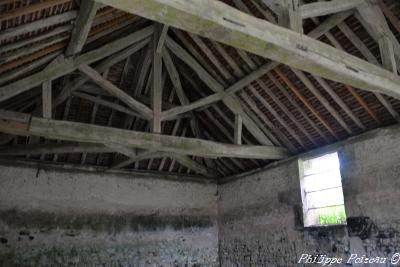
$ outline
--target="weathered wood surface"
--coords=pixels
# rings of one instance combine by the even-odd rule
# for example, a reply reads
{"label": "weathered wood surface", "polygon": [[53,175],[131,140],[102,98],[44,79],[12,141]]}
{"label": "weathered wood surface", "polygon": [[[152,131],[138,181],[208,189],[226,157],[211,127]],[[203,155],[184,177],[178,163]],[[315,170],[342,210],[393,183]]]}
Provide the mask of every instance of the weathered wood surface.
{"label": "weathered wood surface", "polygon": [[65,52],[66,56],[72,56],[80,53],[86,41],[99,5],[93,0],[86,0],[81,2],[81,4],[77,18],[72,32],[70,41]]}
{"label": "weathered wood surface", "polygon": [[21,93],[22,93],[42,84],[45,80],[53,80],[69,73],[73,71],[83,64],[90,64],[100,60],[109,56],[130,46],[135,43],[140,41],[152,35],[153,33],[153,26],[149,26],[145,28],[120,39],[107,44],[99,48],[86,53],[73,59],[67,58],[61,60],[51,68],[47,68],[44,70],[10,84],[0,87],[0,101],[3,101]]}
{"label": "weathered wood surface", "polygon": [[280,159],[288,156],[287,150],[281,147],[240,145],[226,144],[198,139],[147,133],[120,129],[81,123],[44,119],[36,117],[32,117],[24,113],[12,112],[0,110],[0,131],[6,133],[19,135],[38,136],[42,136],[48,139],[58,139],[68,141],[103,144],[116,143],[148,150],[156,150],[166,152],[210,158],[225,157],[263,159]]}
{"label": "weathered wood surface", "polygon": [[329,15],[329,14],[342,12],[351,9],[353,9],[366,2],[363,0],[345,0],[347,1],[339,0],[332,0],[334,1],[320,2],[315,2],[303,5],[300,8],[300,13],[302,18],[304,19],[313,17]]}
{"label": "weathered wood surface", "polygon": [[205,0],[200,2],[179,0],[174,1],[160,0],[139,0],[126,2],[122,0],[97,0],[100,2],[123,10],[132,13],[191,32],[270,59],[331,80],[374,92],[379,92],[400,99],[400,78],[386,70],[318,41],[312,39],[306,36],[245,14],[219,1]]}
{"label": "weathered wood surface", "polygon": [[150,108],[138,101],[110,82],[102,77],[100,74],[90,67],[86,65],[81,65],[77,68],[81,71],[91,79],[97,84],[108,92],[116,97],[134,110],[138,113],[148,119],[152,118],[152,112]]}

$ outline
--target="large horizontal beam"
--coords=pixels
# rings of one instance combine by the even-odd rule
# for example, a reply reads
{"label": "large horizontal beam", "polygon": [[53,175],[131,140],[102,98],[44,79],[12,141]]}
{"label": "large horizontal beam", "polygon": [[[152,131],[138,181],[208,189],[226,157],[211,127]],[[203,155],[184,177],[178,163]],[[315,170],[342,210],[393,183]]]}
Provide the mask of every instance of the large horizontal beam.
{"label": "large horizontal beam", "polygon": [[210,0],[196,1],[174,0],[133,0],[129,1],[119,0],[97,0],[97,1],[131,13],[209,38],[252,53],[331,80],[363,89],[386,94],[396,98],[400,99],[400,78],[386,70],[321,42],[303,35],[246,14],[219,1]]}
{"label": "large horizontal beam", "polygon": [[[170,153],[160,152],[155,151],[145,152],[146,151],[135,152],[135,149],[128,148],[124,146],[119,146],[114,144],[110,145],[80,143],[64,144],[56,143],[58,144],[44,144],[24,145],[0,146],[0,156],[6,156],[24,155],[28,154],[32,155],[51,154],[96,153],[109,153],[118,152],[126,155],[132,158],[132,163],[138,160],[141,160],[153,158],[159,158],[165,156],[173,158],[183,165],[199,174],[209,177],[215,176],[215,173],[195,161],[184,155],[174,155]],[[126,153],[125,150],[130,150],[132,154]]]}
{"label": "large horizontal beam", "polygon": [[266,159],[281,159],[288,156],[287,150],[283,148],[270,146],[254,146],[226,144],[198,139],[139,132],[74,122],[45,119],[34,117],[23,113],[0,110],[0,131],[6,133],[27,136],[41,136],[45,138],[87,143],[106,144],[112,143],[149,150],[156,150],[166,152],[210,158],[226,157],[241,158]]}

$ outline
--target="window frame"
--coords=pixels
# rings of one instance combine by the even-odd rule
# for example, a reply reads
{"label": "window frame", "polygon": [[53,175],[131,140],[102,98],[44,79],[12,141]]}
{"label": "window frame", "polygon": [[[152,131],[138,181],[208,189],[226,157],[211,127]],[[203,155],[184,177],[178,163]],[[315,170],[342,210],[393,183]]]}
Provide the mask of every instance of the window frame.
{"label": "window frame", "polygon": [[[303,221],[303,228],[334,227],[347,226],[347,216],[345,200],[343,189],[343,179],[340,166],[340,162],[339,151],[335,150],[336,151],[331,151],[323,153],[316,155],[298,158],[298,165],[300,188],[300,192],[302,205]],[[345,212],[345,220],[343,223],[327,224],[320,224],[310,223],[310,221],[308,213],[310,209],[307,206],[308,202],[307,201],[307,191],[305,183],[305,178],[309,175],[305,175],[304,168],[305,162],[316,159],[326,156],[331,154],[336,154],[339,161],[339,169],[338,169],[340,177],[340,186],[343,199],[343,208]],[[313,208],[316,210],[331,207],[333,206],[326,206],[321,207],[317,208]],[[313,175],[328,172],[328,170],[324,170],[323,171],[312,174]],[[319,192],[327,189],[323,188],[323,189],[314,191]],[[334,205],[338,207],[342,206],[342,205]]]}

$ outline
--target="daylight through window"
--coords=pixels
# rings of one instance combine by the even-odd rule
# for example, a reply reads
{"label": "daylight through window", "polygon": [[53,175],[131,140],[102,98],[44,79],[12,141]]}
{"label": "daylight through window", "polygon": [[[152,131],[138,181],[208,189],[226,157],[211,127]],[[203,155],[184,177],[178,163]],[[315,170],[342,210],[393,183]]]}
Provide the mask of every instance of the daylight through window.
{"label": "daylight through window", "polygon": [[328,154],[316,158],[299,161],[300,173],[300,181],[302,192],[302,197],[304,217],[304,226],[311,226],[334,225],[346,224],[346,216],[345,212],[344,201],[340,171],[340,164],[337,152]]}

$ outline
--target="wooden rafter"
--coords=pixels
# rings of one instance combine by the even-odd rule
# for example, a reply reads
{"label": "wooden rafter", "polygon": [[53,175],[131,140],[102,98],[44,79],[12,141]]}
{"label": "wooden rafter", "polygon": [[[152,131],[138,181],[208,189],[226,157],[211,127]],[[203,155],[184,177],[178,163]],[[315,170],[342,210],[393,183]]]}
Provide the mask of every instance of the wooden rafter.
{"label": "wooden rafter", "polygon": [[90,67],[86,65],[81,65],[77,68],[81,71],[97,84],[108,92],[113,95],[137,112],[143,116],[148,119],[152,118],[153,114],[150,108],[138,101],[110,82],[102,77],[100,74]]}
{"label": "wooden rafter", "polygon": [[[149,38],[139,42],[123,50],[104,60],[100,63],[94,67],[97,72],[103,73],[109,69],[109,67],[126,58],[135,53],[144,47],[149,43]],[[74,91],[78,89],[82,89],[82,87],[86,82],[90,80],[90,78],[86,76],[83,76],[78,78],[71,83],[67,84],[63,86],[61,91],[57,97],[55,101],[56,106],[64,102]]]}
{"label": "wooden rafter", "polygon": [[64,23],[72,20],[76,18],[78,12],[74,11],[69,11],[58,15],[54,16],[33,22],[27,25],[23,25],[3,30],[0,36],[0,41],[4,41],[4,40],[28,33],[34,31],[50,26],[61,23]]}
{"label": "wooden rafter", "polygon": [[68,3],[70,3],[70,0],[54,0],[50,1],[47,1],[39,2],[35,4],[28,5],[20,8],[9,11],[0,15],[0,22],[1,22],[13,19],[22,16],[36,12],[44,9],[53,7],[58,5],[62,5]]}
{"label": "wooden rafter", "polygon": [[[64,34],[73,27],[70,23],[66,25],[62,25],[42,34],[36,35],[34,37],[11,43],[1,47],[0,52],[4,49],[10,52],[3,56],[8,59],[20,56],[18,59],[5,63],[0,66],[0,73],[8,72],[0,77],[0,81],[6,79],[11,80],[13,75],[16,76],[22,76],[23,73],[29,73],[30,70],[42,65],[41,61],[53,54],[57,55],[63,52],[63,49],[69,44],[66,40],[69,36]],[[92,43],[99,38],[103,36],[135,22],[137,18],[130,15],[124,15],[117,19],[106,22],[92,30],[89,34],[90,38],[88,38],[87,43]],[[44,28],[55,26],[43,24],[41,19],[32,23],[19,26],[10,29],[10,33],[7,29],[2,32],[3,33],[8,33],[14,36],[19,36],[24,31],[28,33],[35,30],[31,28],[36,24],[36,30],[40,31]],[[61,16],[70,12],[68,12],[50,17],[55,25],[63,21],[63,18],[56,18],[57,16]],[[51,39],[38,43],[36,42],[48,37]],[[57,37],[53,35],[58,33],[57,32],[64,35]],[[26,63],[31,63],[16,69],[14,69]],[[1,34],[0,38],[5,35]],[[98,11],[97,15],[101,13]],[[9,50],[18,49],[14,51]]]}
{"label": "wooden rafter", "polygon": [[[110,117],[105,125],[115,125],[128,130],[149,132],[153,127],[151,120],[155,110],[150,109],[150,116],[139,113],[138,108],[127,105],[103,88],[105,83],[125,91],[130,98],[149,107],[153,105],[153,81],[164,81],[168,75],[172,83],[168,83],[164,93],[169,93],[168,101],[158,99],[163,106],[162,119],[183,121],[182,127],[170,127],[172,122],[159,123],[160,132],[166,134],[189,136],[239,145],[244,144],[264,143],[260,138],[278,147],[284,145],[292,154],[309,148],[310,141],[314,147],[332,141],[328,132],[337,139],[343,137],[344,131],[336,127],[336,122],[351,136],[360,129],[365,130],[371,126],[354,105],[335,92],[336,87],[318,75],[305,73],[294,68],[289,68],[299,79],[284,73],[277,62],[267,62],[243,50],[233,50],[211,39],[206,40],[193,33],[187,33],[166,25],[161,25],[158,31],[101,61],[78,65],[72,71],[82,68],[90,68],[91,74],[103,75],[103,79],[98,79],[97,84],[91,83],[86,75],[74,76],[78,72],[68,73],[66,78],[73,77],[67,87],[54,82],[55,92],[62,92],[47,113],[61,114],[54,109],[67,99],[70,105],[71,96],[92,101],[91,123],[95,122],[96,112],[100,105],[111,108]],[[338,31],[329,32],[335,25],[342,32],[370,63],[396,73],[400,55],[395,51],[400,45],[393,42],[393,33],[385,32],[387,27],[376,27],[366,22],[361,12],[355,14],[379,46],[381,51],[382,63],[343,21],[354,13],[352,9],[362,6],[351,7],[326,5],[316,5],[320,10],[312,10],[316,14],[336,14],[335,8],[344,9],[337,14],[329,17],[321,23],[317,17],[301,14],[306,7],[301,5],[302,1],[268,0],[263,2],[289,3],[289,9],[280,9],[276,15],[265,11],[258,0],[233,0],[234,5],[249,15],[255,7],[258,11],[256,16],[262,15],[273,23],[278,23],[301,33],[301,19],[305,16],[315,23],[316,28],[309,33],[310,37],[316,39],[323,35],[336,49],[343,50],[348,47],[333,35]],[[266,162],[256,159],[243,160],[229,157],[215,159],[199,158],[205,155],[186,156],[188,154],[155,149],[147,150],[133,146],[126,147],[118,143],[104,142],[92,145],[114,150],[93,153],[114,153],[114,159],[120,159],[119,153],[130,158],[121,162],[110,161],[109,155],[97,155],[97,165],[107,157],[110,166],[120,168],[133,164],[135,168],[167,170],[174,169],[181,173],[197,173],[208,176],[218,170],[219,176],[251,169]],[[45,47],[57,44],[56,52],[61,53],[67,44],[65,32],[71,30],[71,25],[63,24],[33,38],[6,44],[7,52],[0,57],[8,65],[40,49],[39,42]],[[33,136],[26,140],[31,144],[29,148],[38,149],[39,153],[32,149],[24,154],[40,155],[41,160],[49,159],[48,150],[40,149],[41,145],[48,149],[52,146],[50,137],[40,138]],[[379,118],[375,112],[352,86],[343,84],[360,104],[379,124],[386,114]],[[396,102],[375,91],[374,95],[394,118],[399,119]],[[298,86],[299,80],[318,101],[306,103],[303,93]],[[42,108],[46,109],[45,101],[41,102],[38,95],[32,116],[40,116]],[[28,98],[16,104],[15,98],[6,102],[2,108],[14,110],[14,108],[28,102]],[[165,71],[155,72],[155,53],[163,60],[159,66],[165,67]],[[138,51],[150,43],[143,56],[130,57],[129,51]],[[62,139],[58,139],[55,150],[63,154]],[[14,145],[21,139],[5,134],[6,143],[13,139]],[[126,29],[101,40],[110,41],[118,34],[132,31]],[[114,74],[120,70],[121,61],[125,62],[120,79]],[[11,70],[11,78],[0,76],[0,82],[16,78]],[[210,95],[201,87],[204,83],[214,92]],[[118,111],[126,114],[121,120],[115,120]],[[24,66],[34,70],[37,60]],[[188,74],[192,69],[202,82]],[[67,61],[59,58],[50,67]],[[81,161],[85,163],[86,152],[83,148],[82,153]],[[132,64],[137,67],[135,75],[131,75]],[[249,126],[243,122],[242,113],[247,117]],[[107,81],[107,75],[110,68],[113,76]],[[108,21],[105,16],[94,24]],[[169,0],[150,0],[168,4]],[[49,80],[39,83],[44,89]],[[328,130],[318,126],[318,119]],[[54,34],[63,34],[62,37],[52,38]],[[162,79],[156,79],[157,73],[161,74]],[[95,45],[87,47],[89,52]],[[21,69],[17,73],[29,72]],[[299,104],[298,98],[306,108]],[[241,131],[243,123],[246,130]],[[258,128],[245,131],[254,126]],[[391,10],[384,10],[385,15]],[[147,21],[135,16],[140,21]],[[140,44],[140,49],[133,48]],[[178,128],[183,128],[180,135]],[[56,152],[53,159],[57,160]],[[115,11],[117,15],[123,12]],[[393,17],[388,19],[392,23]]]}
{"label": "wooden rafter", "polygon": [[[397,75],[398,70],[397,69],[395,49],[396,51],[400,48],[400,42],[395,38],[388,25],[385,17],[379,5],[377,0],[372,1],[374,2],[360,6],[357,10],[361,17],[363,22],[372,33],[378,43],[380,50],[382,59],[382,63],[383,67]],[[400,51],[397,51],[396,52],[398,57],[400,58]]]}
{"label": "wooden rafter", "polygon": [[153,37],[153,59],[152,63],[153,69],[152,75],[151,98],[152,115],[151,128],[152,132],[157,133],[161,133],[161,123],[162,101],[162,94],[163,90],[162,75],[163,69],[162,58],[161,53],[158,52],[158,45],[161,40],[161,34],[162,30],[161,25],[156,25]]}
{"label": "wooden rafter", "polygon": [[113,54],[123,49],[152,35],[153,33],[153,26],[149,26],[145,28],[122,38],[107,44],[97,49],[84,54],[74,59],[65,59],[61,60],[52,68],[47,68],[44,70],[10,84],[0,87],[0,101],[8,99],[23,92],[27,91],[49,79],[56,79],[73,71],[83,64],[90,64]]}
{"label": "wooden rafter", "polygon": [[[163,23],[225,43],[232,46],[291,66],[325,78],[374,92],[380,92],[400,99],[400,78],[384,69],[367,62],[349,54],[295,32],[283,28],[247,15],[219,1],[208,0],[200,2],[147,0],[126,2],[121,0],[97,0],[100,2]],[[226,14],[222,19],[215,14]],[[220,34],[224,31],[228,34]]]}
{"label": "wooden rafter", "polygon": [[[229,87],[224,90],[224,93],[218,92],[214,94],[208,96],[204,98],[182,106],[172,109],[163,112],[163,119],[172,119],[179,114],[193,110],[216,102],[221,100],[225,97],[231,95],[244,88],[245,86],[258,79],[275,68],[279,66],[279,64],[275,62],[265,64],[262,66],[257,68],[255,64],[249,59],[245,60],[248,64],[253,70],[252,72],[245,76],[242,75],[241,79],[236,82]],[[339,14],[328,19],[311,32],[310,31],[309,36],[313,38],[317,38],[326,33],[331,29],[342,22],[349,14]],[[180,39],[182,40],[182,36]]]}
{"label": "wooden rafter", "polygon": [[[340,18],[341,14],[339,14],[324,21],[325,26],[333,25],[330,23],[332,22],[337,25],[349,38],[369,61],[375,64],[378,62],[375,58],[365,46],[352,31],[348,28],[346,24],[339,19],[335,22],[331,18]],[[327,83],[322,80],[319,76],[313,76],[321,85],[333,98],[338,104],[352,119],[360,128],[365,129],[364,125],[360,121],[347,107],[331,89]],[[379,124],[380,122],[376,115],[368,106],[365,102],[358,94],[354,89],[350,87],[345,85],[356,99]],[[375,92],[374,94],[378,99],[387,109],[393,116],[394,118],[398,119],[399,117],[398,113],[394,110],[390,103],[386,100],[384,96],[380,94]],[[332,34],[325,30],[324,34],[332,43],[337,49],[343,50],[343,47],[337,42],[335,38]],[[323,29],[322,25],[319,25],[316,29],[311,32],[310,35],[311,36],[317,37],[316,34],[323,34],[319,29]],[[341,120],[336,113],[336,116],[334,109],[332,115]],[[313,18],[314,23],[319,23],[318,18]],[[321,133],[318,128],[314,127],[321,135]],[[344,125],[343,121],[341,124]],[[346,125],[344,127],[348,128]]]}
{"label": "wooden rafter", "polygon": [[70,40],[65,53],[68,56],[72,56],[76,54],[80,53],[84,45],[89,34],[90,29],[98,7],[98,4],[93,0],[86,0],[81,2],[81,4],[78,15],[76,19],[74,28],[72,32]]}
{"label": "wooden rafter", "polygon": [[[291,68],[294,73],[298,76],[303,83],[321,103],[329,112],[339,123],[349,134],[352,134],[352,131],[339,114],[330,104],[325,98],[315,87],[312,82],[308,79],[304,73],[295,69]],[[301,3],[296,1],[296,2],[285,1],[281,4],[285,7],[283,8],[289,9],[289,16],[291,20],[293,16],[297,21],[299,14],[292,14],[301,11],[296,8]],[[347,107],[344,103],[338,100],[340,106],[345,108],[344,109],[356,123],[356,124],[362,128],[365,128],[361,123],[355,116]],[[339,44],[333,36],[327,31],[325,34],[328,38],[331,41],[335,44]],[[324,88],[329,90],[329,85],[323,82],[318,76],[312,75],[314,79],[321,81],[323,84]],[[295,21],[290,25],[300,27],[299,22]],[[330,90],[330,95],[335,97],[335,94]],[[319,20],[314,18],[314,22]],[[342,21],[339,25],[344,24]],[[341,47],[337,47],[338,49],[342,49]],[[275,100],[274,102],[279,103],[277,101]],[[283,73],[280,74],[284,75]]]}
{"label": "wooden rafter", "polygon": [[[347,25],[345,22],[341,22],[336,25],[348,38],[362,54],[368,61],[374,64],[378,64],[378,62],[366,46],[358,37]],[[381,123],[377,116],[357,92],[351,86],[343,85],[353,96],[357,101],[367,112],[376,122]],[[330,32],[326,32],[325,35],[332,43],[337,49],[345,50],[344,49]],[[336,101],[348,114],[359,127],[363,129],[362,125],[354,115],[348,112],[341,102],[342,101]],[[335,97],[326,85],[320,77],[314,76],[315,78],[328,93],[335,99]],[[379,93],[375,93],[378,99],[386,106],[384,103],[388,103]],[[319,23],[319,19],[313,18],[314,23]]]}
{"label": "wooden rafter", "polygon": [[[190,66],[205,83],[216,93],[223,93],[224,91],[223,86],[214,78],[188,53],[178,44],[171,39],[167,37],[166,43],[168,47],[174,54]],[[239,114],[242,116],[243,122],[247,129],[263,144],[271,145],[270,141],[252,120],[248,116],[243,110],[235,97],[229,95],[223,99],[223,102],[232,110],[234,114]]]}
{"label": "wooden rafter", "polygon": [[298,89],[289,79],[281,70],[277,69],[275,69],[276,74],[277,74],[288,87],[303,103],[321,122],[332,135],[333,136],[339,141],[339,137],[330,125],[313,106],[309,101],[309,100],[304,97]]}

